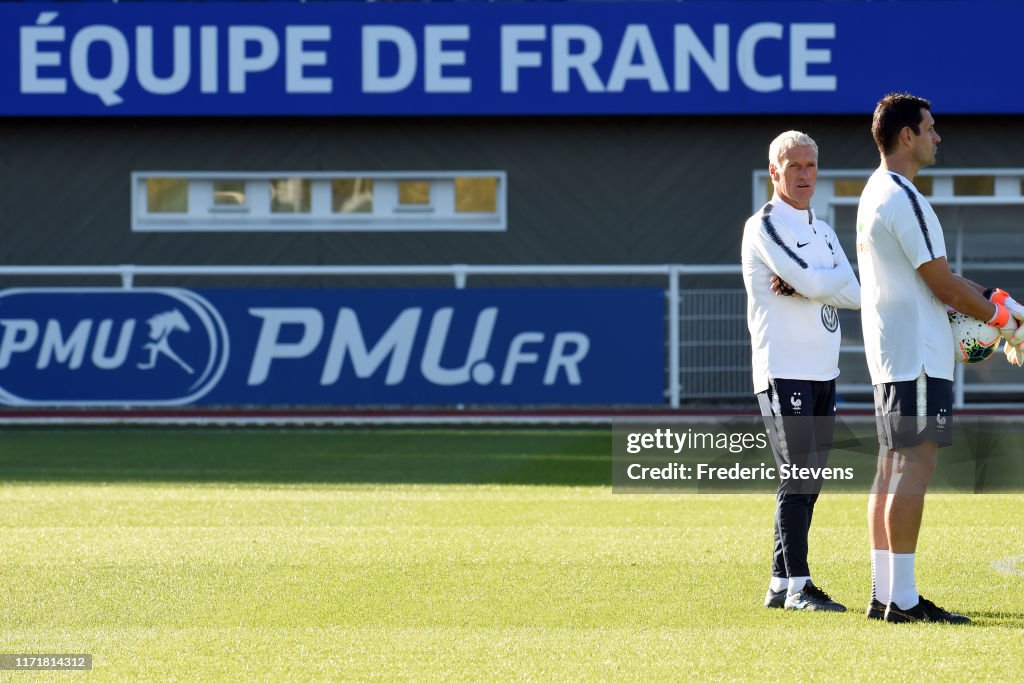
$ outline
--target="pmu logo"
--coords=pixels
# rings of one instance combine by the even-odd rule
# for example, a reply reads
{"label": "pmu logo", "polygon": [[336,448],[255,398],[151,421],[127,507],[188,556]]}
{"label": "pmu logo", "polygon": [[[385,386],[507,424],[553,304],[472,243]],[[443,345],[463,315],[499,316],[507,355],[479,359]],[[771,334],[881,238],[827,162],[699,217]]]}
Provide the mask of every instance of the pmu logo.
{"label": "pmu logo", "polygon": [[563,331],[554,333],[545,359],[537,348],[546,342],[546,334],[538,331],[519,332],[495,355],[505,359],[497,366],[488,361],[498,318],[499,307],[488,307],[478,311],[466,351],[453,349],[460,344],[452,342],[454,308],[446,305],[429,314],[422,306],[402,309],[380,337],[368,340],[355,310],[346,306],[339,309],[333,330],[326,332],[323,313],[313,308],[249,308],[249,314],[262,320],[247,381],[248,386],[262,385],[270,379],[273,366],[286,359],[306,359],[327,345],[320,376],[321,386],[338,384],[344,366],[349,362],[356,379],[369,379],[386,365],[385,385],[394,386],[405,382],[414,359],[421,328],[426,330],[417,371],[427,383],[441,388],[471,384],[485,386],[496,382],[502,386],[514,385],[519,370],[534,364],[543,367],[542,385],[551,387],[563,375],[570,386],[583,383],[580,366],[590,351],[590,338],[581,332]]}
{"label": "pmu logo", "polygon": [[208,301],[191,291],[169,288],[151,289],[14,289],[0,292],[0,401],[13,405],[117,404],[177,405],[191,403],[209,392],[222,377],[228,360],[229,342],[224,320]]}

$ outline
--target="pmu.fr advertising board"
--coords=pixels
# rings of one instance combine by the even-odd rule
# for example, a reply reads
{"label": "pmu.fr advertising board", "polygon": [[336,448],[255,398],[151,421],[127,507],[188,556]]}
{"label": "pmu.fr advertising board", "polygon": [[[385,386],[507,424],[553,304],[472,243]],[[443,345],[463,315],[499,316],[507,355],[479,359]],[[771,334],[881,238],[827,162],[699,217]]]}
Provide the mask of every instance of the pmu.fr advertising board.
{"label": "pmu.fr advertising board", "polygon": [[0,290],[0,403],[19,406],[126,405],[249,405],[658,404],[665,400],[665,292],[652,288],[364,289],[65,289],[39,288]]}

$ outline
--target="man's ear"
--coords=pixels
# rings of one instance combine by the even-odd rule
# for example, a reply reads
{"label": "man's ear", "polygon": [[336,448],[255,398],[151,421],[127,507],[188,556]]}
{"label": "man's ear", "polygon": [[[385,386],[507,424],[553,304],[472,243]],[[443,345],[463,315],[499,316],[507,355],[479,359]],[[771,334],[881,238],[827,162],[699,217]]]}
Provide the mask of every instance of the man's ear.
{"label": "man's ear", "polygon": [[777,168],[775,164],[774,163],[770,163],[768,168],[770,176],[774,179],[776,178],[777,174]]}

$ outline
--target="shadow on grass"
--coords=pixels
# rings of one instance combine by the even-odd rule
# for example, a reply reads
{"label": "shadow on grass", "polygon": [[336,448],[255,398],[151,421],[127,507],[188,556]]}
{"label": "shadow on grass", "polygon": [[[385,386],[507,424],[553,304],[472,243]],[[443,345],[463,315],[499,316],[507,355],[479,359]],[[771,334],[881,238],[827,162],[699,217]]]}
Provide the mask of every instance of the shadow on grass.
{"label": "shadow on grass", "polygon": [[[1003,626],[1016,629],[1024,629],[1024,614],[1005,612],[977,611],[968,610],[962,610],[973,619],[978,619],[985,620],[980,623],[978,621],[972,622],[972,625],[991,626]],[[993,624],[988,622],[988,620],[993,620],[999,623]]]}
{"label": "shadow on grass", "polygon": [[9,430],[0,434],[0,482],[155,482],[324,483],[409,483],[576,485],[610,485],[611,439],[608,431],[442,429],[438,430],[375,430],[355,429],[337,430],[319,429],[259,430],[205,429],[91,429]]}

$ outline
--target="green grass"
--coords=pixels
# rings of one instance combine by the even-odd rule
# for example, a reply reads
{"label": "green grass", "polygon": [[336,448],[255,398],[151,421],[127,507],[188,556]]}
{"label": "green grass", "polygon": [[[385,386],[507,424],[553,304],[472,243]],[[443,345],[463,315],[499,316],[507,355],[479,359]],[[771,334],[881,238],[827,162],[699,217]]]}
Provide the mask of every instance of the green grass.
{"label": "green grass", "polygon": [[[554,679],[879,679],[1003,679],[1019,678],[1024,654],[1024,576],[996,572],[991,562],[1024,555],[1024,495],[930,495],[919,551],[918,585],[941,605],[966,610],[976,621],[969,627],[869,623],[862,615],[870,590],[863,494],[824,495],[816,508],[810,560],[817,580],[853,610],[844,615],[784,613],[759,606],[767,583],[773,504],[772,495],[613,495],[608,485],[610,436],[602,432],[532,431],[323,431],[69,430],[48,432],[7,431],[0,440],[0,652],[90,652],[95,656],[93,673],[35,673],[32,679],[92,680]],[[21,680],[27,674],[0,672],[0,680]]]}

